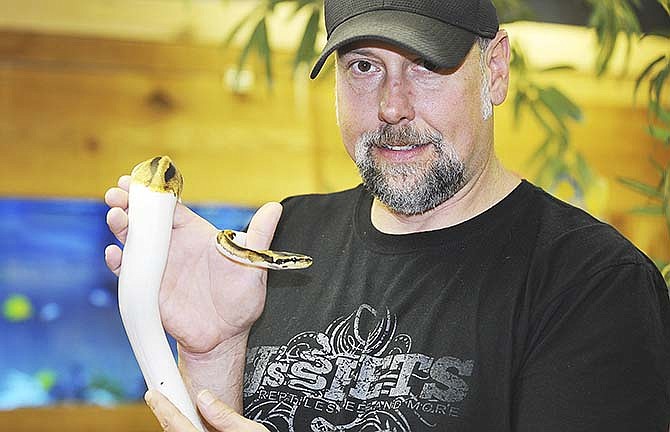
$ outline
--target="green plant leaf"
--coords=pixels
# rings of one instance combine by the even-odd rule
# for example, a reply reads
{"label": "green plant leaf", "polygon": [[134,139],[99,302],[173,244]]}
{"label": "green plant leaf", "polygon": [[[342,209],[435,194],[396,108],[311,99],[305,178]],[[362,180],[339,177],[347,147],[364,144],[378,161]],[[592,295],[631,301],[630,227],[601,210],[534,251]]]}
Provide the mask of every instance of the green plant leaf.
{"label": "green plant leaf", "polygon": [[666,200],[667,199],[670,198],[670,163],[665,169],[663,172],[661,180],[660,180],[658,189],[664,192],[664,196]]}
{"label": "green plant leaf", "polygon": [[626,187],[639,193],[650,198],[663,201],[663,196],[662,192],[658,190],[658,188],[649,185],[630,178],[618,178],[617,180]]}
{"label": "green plant leaf", "polygon": [[293,17],[294,17],[303,9],[308,6],[312,6],[316,9],[320,10],[322,2],[322,0],[299,0],[295,1],[296,5],[295,12],[294,10]]}
{"label": "green plant leaf", "polygon": [[538,92],[538,96],[561,123],[566,115],[576,121],[582,121],[582,113],[580,108],[563,93],[555,87],[551,86],[544,88],[540,88]]}
{"label": "green plant leaf", "polygon": [[589,26],[595,30],[599,47],[596,59],[596,71],[598,76],[602,76],[609,66],[616,44],[617,38],[620,32],[626,36],[627,44],[626,67],[630,59],[632,36],[640,34],[640,28],[639,21],[632,5],[639,6],[638,0],[587,0],[592,7],[592,13],[589,22]]}
{"label": "green plant leaf", "polygon": [[575,157],[576,159],[576,167],[575,169],[578,177],[577,177],[580,184],[587,186],[593,183],[595,179],[593,172],[586,160],[581,153],[577,152]]}
{"label": "green plant leaf", "polygon": [[295,71],[300,64],[305,63],[311,63],[316,56],[315,44],[319,28],[319,24],[321,13],[320,8],[314,8],[306,25],[302,38],[295,56],[293,66]]}
{"label": "green plant leaf", "polygon": [[553,129],[543,116],[535,103],[531,103],[528,105],[535,118],[538,122],[544,129],[546,133],[550,135],[555,134]]}
{"label": "green plant leaf", "polygon": [[494,0],[493,2],[496,7],[501,22],[507,23],[520,20],[532,20],[536,17],[533,12],[527,5],[525,1],[521,0]]}
{"label": "green plant leaf", "polygon": [[662,206],[659,205],[655,206],[646,206],[636,207],[630,210],[630,213],[635,215],[654,216],[664,216],[664,210]]}
{"label": "green plant leaf", "polygon": [[648,131],[651,136],[663,142],[666,146],[670,145],[670,130],[659,127],[653,125],[649,125]]}
{"label": "green plant leaf", "polygon": [[293,1],[291,0],[265,0],[265,4],[266,2],[268,5],[268,12],[270,13],[274,12],[275,7],[279,4],[282,3],[288,3]]}
{"label": "green plant leaf", "polygon": [[554,66],[549,67],[541,69],[540,68],[540,72],[545,72],[564,71],[574,71],[576,70],[574,66],[570,65],[556,65]]}
{"label": "green plant leaf", "polygon": [[261,26],[265,19],[261,19],[256,25],[253,31],[251,36],[243,48],[238,61],[238,71],[242,70],[251,51],[255,46],[259,38],[259,34],[261,30]]}
{"label": "green plant leaf", "polygon": [[647,76],[658,63],[665,59],[666,55],[662,55],[657,58],[648,64],[641,74],[640,74],[636,80],[634,88],[634,99],[637,94],[639,88],[641,84]]}
{"label": "green plant leaf", "polygon": [[665,172],[665,168],[657,161],[651,156],[649,156],[648,159],[649,162],[660,176],[663,176]]}
{"label": "green plant leaf", "polygon": [[237,79],[238,81],[240,72],[242,71],[250,54],[253,50],[259,55],[260,59],[264,62],[266,71],[266,79],[270,88],[272,85],[271,50],[270,50],[266,25],[266,19],[264,16],[256,25],[251,36],[243,48],[238,60],[237,69]]}
{"label": "green plant leaf", "polygon": [[514,122],[515,126],[518,126],[520,120],[521,114],[521,110],[524,105],[528,103],[528,100],[525,93],[521,91],[517,90],[513,102],[513,114]]}
{"label": "green plant leaf", "polygon": [[526,162],[527,167],[533,165],[542,158],[548,156],[550,146],[553,139],[553,135],[548,135],[545,139],[531,155]]}
{"label": "green plant leaf", "polygon": [[229,46],[232,42],[236,36],[241,30],[245,26],[250,24],[255,16],[258,15],[262,16],[265,9],[266,9],[267,5],[261,3],[250,11],[249,13],[238,22],[230,32],[224,41],[222,45],[225,48]]}
{"label": "green plant leaf", "polygon": [[561,160],[557,158],[547,158],[539,169],[537,177],[538,183],[545,185],[550,185],[550,189],[554,188],[558,185],[559,181],[559,177],[565,172],[565,166]]}
{"label": "green plant leaf", "polygon": [[525,55],[523,52],[523,50],[517,42],[513,42],[511,48],[511,58],[510,67],[515,70],[518,74],[522,76],[527,71],[528,67],[528,63]]}
{"label": "green plant leaf", "polygon": [[670,125],[670,110],[663,109],[657,101],[654,100],[649,102],[648,107],[649,113],[655,116],[664,123]]}
{"label": "green plant leaf", "polygon": [[264,62],[266,75],[266,79],[268,86],[272,87],[273,75],[271,57],[271,50],[270,48],[266,22],[266,18],[263,18],[260,22],[258,28],[259,27],[257,45],[256,43],[257,52],[260,57]]}
{"label": "green plant leaf", "polygon": [[662,90],[670,73],[670,62],[667,62],[664,68],[659,71],[656,76],[652,79],[651,84],[652,89],[653,87],[653,92],[651,100],[656,102],[659,107],[662,107]]}

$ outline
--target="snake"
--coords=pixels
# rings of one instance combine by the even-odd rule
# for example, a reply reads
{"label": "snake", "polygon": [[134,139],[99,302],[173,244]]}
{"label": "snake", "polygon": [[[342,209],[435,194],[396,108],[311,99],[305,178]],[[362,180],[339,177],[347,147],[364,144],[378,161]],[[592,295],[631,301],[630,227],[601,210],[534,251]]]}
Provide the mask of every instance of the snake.
{"label": "snake", "polygon": [[[190,397],[169,345],[160,315],[159,302],[160,285],[165,271],[173,226],[174,212],[183,192],[183,177],[169,156],[158,156],[139,163],[131,170],[131,180],[128,192],[128,226],[118,282],[118,300],[122,323],[148,389],[159,390],[200,432],[205,432],[204,426]],[[241,265],[274,270],[304,269],[312,265],[312,258],[306,255],[281,251],[259,250],[246,247],[246,233],[228,229],[218,231],[214,239],[216,249],[225,257]]]}

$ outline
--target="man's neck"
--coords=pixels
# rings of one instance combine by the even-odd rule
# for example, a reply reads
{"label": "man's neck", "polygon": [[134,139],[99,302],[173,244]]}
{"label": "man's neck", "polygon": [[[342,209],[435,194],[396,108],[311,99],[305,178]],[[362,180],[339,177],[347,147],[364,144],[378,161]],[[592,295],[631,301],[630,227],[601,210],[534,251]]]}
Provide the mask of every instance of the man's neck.
{"label": "man's neck", "polygon": [[520,178],[503,167],[496,158],[492,157],[478,176],[471,178],[465,186],[451,198],[434,209],[422,214],[411,216],[401,215],[393,212],[375,198],[372,205],[371,217],[373,226],[380,231],[389,234],[405,234],[417,232],[434,230],[453,226],[470,219],[487,210],[499,202],[515,189],[520,184]]}

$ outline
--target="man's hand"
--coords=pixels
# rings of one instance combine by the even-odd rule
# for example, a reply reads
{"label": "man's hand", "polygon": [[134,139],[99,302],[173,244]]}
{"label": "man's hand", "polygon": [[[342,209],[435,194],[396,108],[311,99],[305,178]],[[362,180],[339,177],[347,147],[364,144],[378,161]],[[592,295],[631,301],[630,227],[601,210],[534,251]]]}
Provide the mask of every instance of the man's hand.
{"label": "man's hand", "polygon": [[[215,237],[218,231],[215,227],[182,204],[177,204],[167,265],[160,292],[160,310],[165,328],[179,343],[185,352],[196,355],[208,354],[220,344],[245,334],[261,313],[264,306],[267,271],[238,264],[223,257],[216,249]],[[110,207],[107,217],[109,228],[121,242],[125,242],[128,224],[127,210],[130,176],[122,176],[117,187],[106,191],[105,200]],[[281,204],[271,203],[260,208],[251,221],[247,235],[247,247],[258,249],[268,249],[281,212]],[[122,259],[121,249],[113,245],[104,250],[107,266],[118,276]]]}
{"label": "man's hand", "polygon": [[[180,368],[190,394],[194,396],[206,387],[237,410],[241,409],[243,372],[245,363],[246,341],[251,326],[260,315],[264,308],[267,270],[241,265],[226,258],[217,251],[215,240],[218,230],[208,222],[178,202],[175,212],[168,260],[159,295],[160,312],[164,327],[178,342]],[[128,224],[128,191],[131,180],[130,176],[122,176],[117,187],[109,189],[105,195],[105,202],[111,207],[106,217],[109,228],[122,243],[126,240]],[[268,249],[281,213],[281,204],[269,203],[260,208],[251,220],[247,234],[247,246],[256,249]],[[117,245],[111,245],[105,251],[105,260],[110,270],[118,275],[121,267],[122,251]],[[228,373],[223,375],[220,371],[223,367]]]}
{"label": "man's hand", "polygon": [[[260,424],[247,419],[219,400],[207,389],[198,394],[197,403],[199,409],[206,422],[219,432],[269,432],[266,428]],[[189,420],[166,398],[158,391],[150,390],[145,395],[145,400],[160,423],[163,430],[171,432],[199,432]]]}

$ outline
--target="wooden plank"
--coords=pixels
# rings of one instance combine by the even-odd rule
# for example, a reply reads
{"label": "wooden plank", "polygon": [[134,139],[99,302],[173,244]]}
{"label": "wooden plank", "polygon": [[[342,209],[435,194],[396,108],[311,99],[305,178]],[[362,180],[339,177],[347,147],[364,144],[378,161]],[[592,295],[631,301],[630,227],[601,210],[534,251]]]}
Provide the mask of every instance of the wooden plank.
{"label": "wooden plank", "polygon": [[[56,2],[49,0],[0,0],[0,28],[58,35],[74,35],[91,38],[109,38],[141,41],[168,42],[184,41],[201,44],[217,44],[226,39],[231,29],[262,1],[258,0],[212,0],[208,1],[118,0],[111,2],[103,0],[60,0]],[[294,15],[295,6],[288,4],[275,5],[275,12],[268,22],[268,29],[274,47],[280,49],[296,46],[300,38],[299,30],[304,28],[308,10]]]}
{"label": "wooden plank", "polygon": [[[178,47],[174,52],[161,45],[169,54],[162,56],[160,50],[151,58],[142,56],[153,44],[139,44],[138,48],[123,42],[112,52],[121,53],[120,68],[82,67],[96,42],[62,37],[77,55],[65,54],[61,65],[55,66],[50,59],[43,61],[53,44],[38,42],[38,48],[16,50],[14,55],[21,61],[7,63],[1,68],[3,111],[0,120],[0,147],[6,156],[0,163],[0,167],[6,174],[0,184],[0,195],[55,195],[82,196],[100,195],[118,175],[128,171],[135,162],[157,154],[167,153],[172,155],[186,175],[188,197],[195,201],[222,201],[251,205],[317,189],[313,182],[309,134],[305,114],[308,110],[295,95],[290,85],[283,80],[269,92],[262,83],[245,95],[235,95],[224,83],[216,63],[205,68],[184,70],[180,59],[199,55],[201,48]],[[31,41],[48,39],[32,35],[23,39],[31,46]],[[126,62],[135,48],[138,63]],[[161,65],[155,69],[137,69],[137,65]],[[114,61],[106,53],[102,61]],[[112,42],[103,40],[103,49]]]}
{"label": "wooden plank", "polygon": [[[101,70],[109,72],[117,70],[121,71],[152,72],[168,70],[174,73],[188,73],[199,72],[222,73],[236,61],[239,50],[234,48],[225,49],[219,45],[202,45],[181,42],[167,43],[156,43],[140,41],[99,38],[94,39],[80,36],[52,36],[36,33],[0,30],[0,63],[5,67],[24,65],[44,68],[78,70],[95,72]],[[287,74],[281,69],[277,72],[281,78]],[[285,56],[279,55],[280,61]]]}
{"label": "wooden plank", "polygon": [[7,411],[0,411],[0,430],[16,432],[60,432],[64,431],[129,432],[158,432],[162,430],[158,422],[145,404],[139,403],[108,408],[96,406],[74,405],[69,405],[39,408],[24,408]]}
{"label": "wooden plank", "polygon": [[[186,94],[199,83],[183,79],[174,85],[166,81],[161,82],[160,100],[169,100],[175,94],[174,102],[151,102],[158,92],[140,83],[135,91],[124,79],[120,82],[113,77],[104,77],[105,89],[98,89],[94,97],[90,96],[87,78],[77,75],[53,79],[53,74],[42,76],[21,72],[20,77],[30,76],[30,86],[19,85],[13,88],[33,89],[12,95],[16,100],[10,113],[0,121],[3,138],[0,145],[5,156],[0,164],[3,174],[0,195],[54,195],[89,196],[94,189],[100,194],[118,174],[127,172],[134,163],[157,154],[170,154],[177,162],[187,179],[187,196],[196,201],[209,200],[251,204],[268,199],[278,199],[288,194],[310,190],[310,162],[305,150],[308,146],[304,132],[286,113],[267,108],[269,116],[263,127],[257,127],[258,119],[251,108],[239,102],[237,111],[222,103],[202,101],[209,110],[189,100]],[[272,177],[281,181],[269,182]]]}

